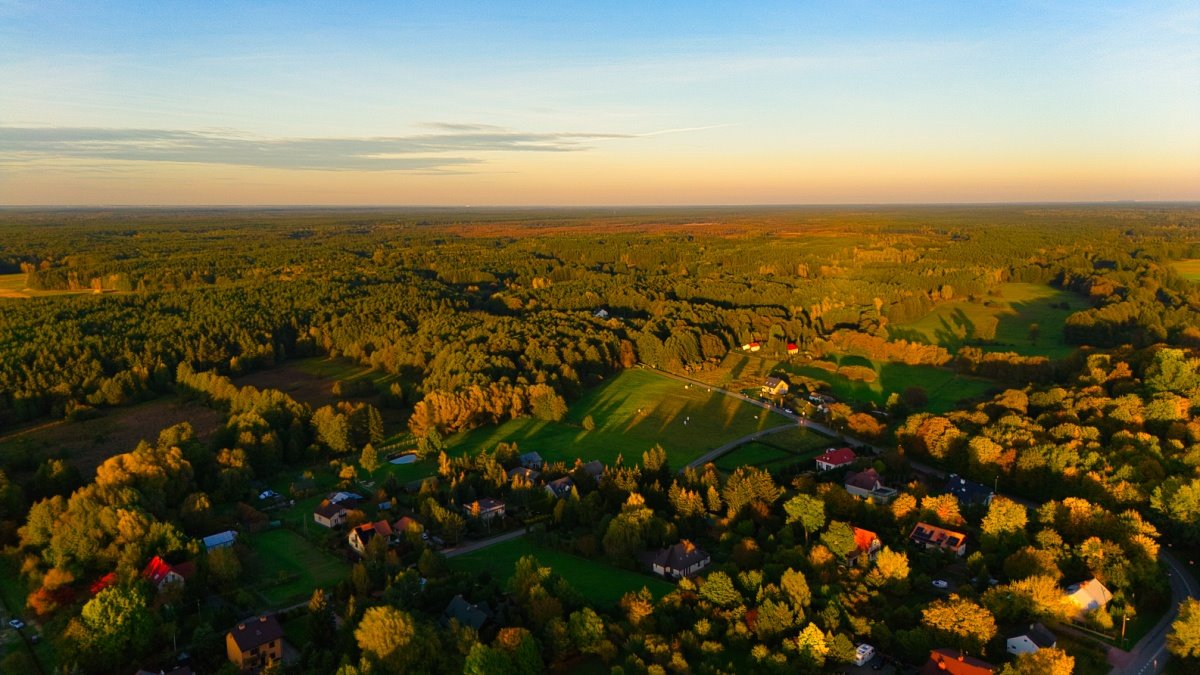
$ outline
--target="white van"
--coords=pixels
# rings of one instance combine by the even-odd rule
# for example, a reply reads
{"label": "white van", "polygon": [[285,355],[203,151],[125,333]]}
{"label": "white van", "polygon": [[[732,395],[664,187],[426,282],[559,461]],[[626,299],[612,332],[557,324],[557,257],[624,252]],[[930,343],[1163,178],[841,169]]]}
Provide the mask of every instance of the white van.
{"label": "white van", "polygon": [[875,655],[876,651],[874,647],[868,644],[863,643],[858,645],[856,649],[856,657],[854,663],[857,666],[862,666],[867,664]]}

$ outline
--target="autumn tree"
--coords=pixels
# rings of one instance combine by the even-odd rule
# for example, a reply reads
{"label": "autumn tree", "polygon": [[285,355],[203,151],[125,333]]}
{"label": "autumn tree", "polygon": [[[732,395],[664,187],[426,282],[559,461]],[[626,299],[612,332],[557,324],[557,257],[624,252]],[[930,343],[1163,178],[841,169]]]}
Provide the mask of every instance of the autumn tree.
{"label": "autumn tree", "polygon": [[874,567],[868,575],[868,581],[879,586],[906,581],[910,572],[910,566],[907,553],[900,551],[894,551],[885,546],[877,554]]}
{"label": "autumn tree", "polygon": [[354,633],[357,644],[367,658],[386,672],[402,673],[411,660],[412,651],[408,648],[417,633],[413,618],[407,613],[390,606],[375,606],[367,609]]}
{"label": "autumn tree", "polygon": [[153,636],[155,621],[145,597],[137,588],[115,586],[103,590],[85,604],[79,617],[86,630],[86,649],[104,662],[115,665],[127,659],[130,654],[139,654],[148,646]]}
{"label": "autumn tree", "polygon": [[381,465],[380,459],[374,445],[367,443],[361,452],[359,464],[369,475],[374,473]]}
{"label": "autumn tree", "polygon": [[989,505],[987,513],[982,522],[982,533],[999,538],[1005,535],[1024,531],[1028,520],[1028,512],[1024,506],[1004,497],[995,496]]}
{"label": "autumn tree", "polygon": [[1004,665],[999,672],[999,675],[1070,675],[1074,672],[1075,658],[1060,649],[1050,647],[1040,649],[1036,652],[1020,654],[1013,662]]}
{"label": "autumn tree", "polygon": [[711,573],[705,578],[700,587],[700,596],[718,606],[727,607],[741,603],[743,599],[734,586],[730,577],[725,572],[717,571]]}
{"label": "autumn tree", "polygon": [[951,646],[975,653],[980,653],[989,640],[996,635],[997,627],[993,615],[985,608],[971,601],[953,594],[948,599],[936,601],[922,611],[922,624],[937,634],[942,641]]}

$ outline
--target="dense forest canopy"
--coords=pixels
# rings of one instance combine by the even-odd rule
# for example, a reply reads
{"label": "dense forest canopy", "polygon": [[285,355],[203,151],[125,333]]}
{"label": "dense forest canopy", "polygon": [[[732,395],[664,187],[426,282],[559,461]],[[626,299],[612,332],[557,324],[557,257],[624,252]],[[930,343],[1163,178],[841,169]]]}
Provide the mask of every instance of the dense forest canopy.
{"label": "dense forest canopy", "polygon": [[[1200,289],[1179,264],[1200,258],[1200,207],[1168,204],[625,210],[0,210],[0,544],[4,544],[5,603],[39,618],[56,652],[0,651],[13,672],[50,658],[65,671],[115,672],[172,655],[172,637],[189,644],[204,667],[222,668],[224,631],[247,614],[280,609],[290,640],[305,639],[293,673],[534,672],[575,664],[610,672],[823,672],[854,660],[854,643],[870,641],[896,662],[919,666],[935,647],[1003,657],[1002,631],[1032,621],[1071,622],[1058,585],[1095,577],[1111,589],[1115,602],[1078,625],[1110,638],[1123,622],[1163,614],[1172,596],[1159,562],[1162,543],[1193,552],[1200,544]],[[875,471],[900,493],[889,505],[855,499],[836,477],[797,462],[714,464],[671,448],[622,445],[599,470],[559,445],[534,471],[521,449],[547,432],[566,439],[616,432],[603,416],[616,415],[627,377],[634,368],[666,372],[687,395],[747,381],[759,396],[759,367],[792,383],[766,410],[809,417],[860,452],[850,469]],[[204,408],[217,420],[203,433],[189,421],[159,425],[141,441],[84,465],[66,449],[24,443],[46,429],[70,430],[163,400]],[[346,535],[312,526],[313,509],[334,489],[369,492],[347,518],[352,527],[405,513],[409,528],[348,553]],[[635,573],[645,552],[698,544],[711,554],[712,568],[672,585]],[[446,559],[436,549],[519,528],[533,533],[504,545],[529,549],[504,566]],[[1061,649],[1003,666],[1010,672],[1097,672],[1094,651],[1065,639]],[[335,371],[314,400],[249,381],[317,360]],[[907,538],[918,522],[967,531],[970,556],[914,549]],[[161,595],[140,574],[153,557],[199,565],[181,596]],[[269,573],[272,537],[293,537],[284,557],[302,549],[330,564],[327,584],[308,571]],[[986,504],[961,504],[941,489],[939,470],[968,476],[1005,494]],[[551,561],[635,579],[628,592],[606,599],[589,588],[587,575]],[[486,628],[440,615],[456,595],[492,607]],[[476,446],[470,434],[524,421],[523,434]],[[201,538],[228,527],[244,536],[236,548],[206,550]],[[411,453],[428,474],[407,473],[386,461]],[[1188,658],[1187,625],[1171,634],[1174,653]],[[858,556],[859,529],[879,538],[869,556]],[[491,499],[505,500],[510,512],[493,520],[484,511]],[[628,422],[660,423],[637,405]],[[730,408],[693,408],[734,420]],[[886,375],[905,385],[869,389]],[[954,592],[929,590],[946,576]],[[678,409],[707,402],[680,396]]]}

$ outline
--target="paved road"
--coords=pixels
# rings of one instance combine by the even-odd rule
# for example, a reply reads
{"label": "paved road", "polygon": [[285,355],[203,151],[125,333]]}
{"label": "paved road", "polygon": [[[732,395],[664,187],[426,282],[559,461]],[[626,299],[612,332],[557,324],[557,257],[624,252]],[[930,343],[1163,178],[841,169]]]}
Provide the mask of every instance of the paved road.
{"label": "paved road", "polygon": [[[1113,649],[1110,653],[1110,659],[1116,663],[1109,675],[1156,675],[1164,670],[1168,655],[1166,651],[1166,636],[1176,616],[1178,605],[1188,597],[1200,598],[1200,583],[1189,568],[1189,564],[1183,562],[1167,551],[1160,551],[1160,557],[1167,569],[1167,573],[1172,592],[1172,608],[1128,653]],[[682,381],[700,385],[769,410],[815,431],[840,439],[849,444],[868,447],[876,453],[882,452],[883,448],[845,434],[813,420],[791,413],[765,402],[688,378],[655,369],[657,373]],[[911,467],[918,472],[944,478],[948,473],[933,466],[909,460]],[[1039,504],[1028,499],[996,493],[1031,509],[1037,508]],[[705,461],[709,461],[737,446],[730,443],[705,455]],[[733,443],[747,442],[741,438]]]}
{"label": "paved road", "polygon": [[774,434],[782,431],[797,428],[796,424],[785,424],[749,434],[712,450],[689,463],[686,467],[697,468],[702,467],[709,462],[714,461],[721,456],[740,446],[768,435]]}
{"label": "paved road", "polygon": [[528,532],[524,529],[520,529],[485,539],[476,541],[466,544],[444,550],[443,554],[446,558],[450,558],[469,553],[524,536]]}

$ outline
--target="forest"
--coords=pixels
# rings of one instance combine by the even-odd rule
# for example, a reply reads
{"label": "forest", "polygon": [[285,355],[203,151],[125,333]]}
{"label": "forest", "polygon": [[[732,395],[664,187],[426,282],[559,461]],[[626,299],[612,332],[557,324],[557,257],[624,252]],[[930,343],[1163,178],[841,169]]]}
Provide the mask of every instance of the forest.
{"label": "forest", "polygon": [[[857,645],[869,644],[890,672],[915,672],[940,648],[985,660],[1000,674],[1109,673],[1114,652],[1128,653],[1177,609],[1165,641],[1175,673],[1200,666],[1200,600],[1176,598],[1167,566],[1200,555],[1200,284],[1179,271],[1200,258],[1200,207],[1143,205],[618,209],[0,210],[0,616],[23,623],[0,636],[0,673],[101,673],[152,670],[236,673],[225,635],[250,616],[275,616],[289,649],[262,673],[714,673],[854,672]],[[701,571],[654,576],[649,558],[678,546],[709,557]],[[1004,640],[1035,621],[1050,627],[1058,644],[1014,658]],[[1098,608],[1079,613],[1065,588],[1095,579],[1111,596]],[[966,537],[965,552],[914,543],[913,532],[929,525]],[[846,481],[869,471],[897,494],[885,500],[855,497]],[[335,493],[357,496],[334,529],[313,519]],[[947,489],[949,473],[989,489],[988,500],[970,501]],[[853,461],[821,472],[813,459],[846,445]],[[189,572],[166,586],[145,571],[155,562]],[[205,537],[234,531],[236,544],[212,549]]]}

